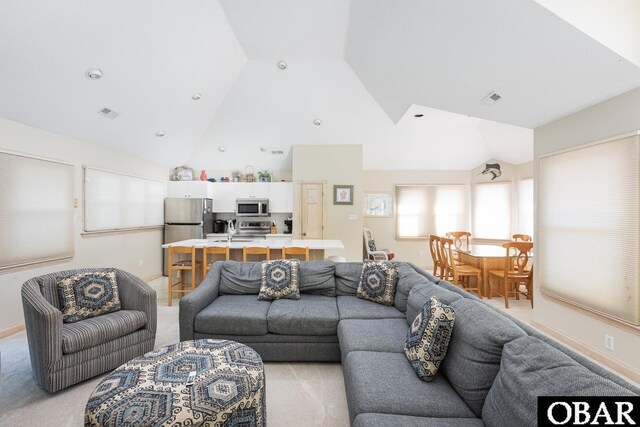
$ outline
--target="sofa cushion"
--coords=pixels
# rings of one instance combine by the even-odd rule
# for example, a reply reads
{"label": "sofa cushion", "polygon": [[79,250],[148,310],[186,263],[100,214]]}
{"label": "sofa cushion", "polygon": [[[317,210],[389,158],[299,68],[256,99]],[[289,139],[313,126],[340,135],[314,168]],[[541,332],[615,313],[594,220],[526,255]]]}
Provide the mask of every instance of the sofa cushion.
{"label": "sofa cushion", "polygon": [[362,267],[362,272],[360,282],[357,289],[357,297],[390,306],[394,304],[398,275],[398,266],[388,261],[364,261]]}
{"label": "sofa cushion", "polygon": [[304,294],[298,301],[283,299],[273,301],[267,315],[268,332],[278,334],[305,335],[336,335],[337,326],[339,319],[335,297],[330,297],[318,295],[312,295]]}
{"label": "sofa cushion", "polygon": [[428,383],[420,380],[415,374],[404,354],[398,353],[352,351],[344,357],[343,370],[351,422],[359,413],[382,413],[429,417],[475,418],[474,414],[451,386],[443,375],[436,376],[432,382]]}
{"label": "sofa cushion", "polygon": [[336,264],[331,261],[301,261],[298,272],[299,282],[299,288],[301,293],[329,296],[336,297],[335,268]]}
{"label": "sofa cushion", "polygon": [[92,317],[98,316],[115,311],[120,310],[121,306],[115,272],[111,270],[79,273],[66,277],[59,278],[57,284],[59,307],[65,323],[75,322]]}
{"label": "sofa cushion", "polygon": [[513,340],[526,335],[524,331],[510,320],[491,308],[478,301],[463,298],[451,303],[456,313],[456,323],[449,346],[448,354],[439,368],[459,394],[479,417],[482,412],[482,406],[499,370],[503,346]]}
{"label": "sofa cushion", "polygon": [[335,263],[335,270],[336,292],[337,296],[355,296],[360,280],[362,272],[362,263],[358,262],[346,262],[342,263]]}
{"label": "sofa cushion", "polygon": [[408,299],[410,291],[416,284],[429,282],[428,280],[417,272],[407,263],[398,263],[398,279],[395,297],[394,306],[403,313],[406,312]]}
{"label": "sofa cushion", "polygon": [[442,361],[446,356],[455,321],[455,311],[449,306],[443,305],[436,297],[432,297],[429,302],[425,304],[412,323],[408,332],[404,351],[416,374],[421,380],[429,382],[434,378]]}
{"label": "sofa cushion", "polygon": [[453,292],[449,291],[434,283],[427,281],[416,284],[410,291],[407,303],[406,318],[407,323],[410,325],[416,317],[418,313],[430,298],[434,296],[444,304],[449,305],[454,301],[462,299],[461,296]]}
{"label": "sofa cushion", "polygon": [[374,351],[403,353],[408,327],[404,319],[379,319],[375,320],[353,319],[341,320],[338,326],[338,335],[341,351],[344,356],[352,351]]}
{"label": "sofa cushion", "polygon": [[268,333],[267,320],[267,314],[272,303],[269,301],[258,301],[255,295],[223,295],[218,297],[211,303],[196,315],[194,323],[194,331],[211,334],[252,335],[264,335]]}
{"label": "sofa cushion", "polygon": [[534,337],[526,336],[505,344],[502,354],[502,361],[498,375],[486,398],[482,416],[488,425],[497,425],[508,419],[511,425],[534,426],[537,420],[537,396],[633,396],[637,394],[596,374],[556,349]]}
{"label": "sofa cushion", "polygon": [[67,354],[74,353],[78,351],[90,348],[127,335],[143,327],[147,324],[147,317],[145,312],[132,310],[120,310],[114,312],[72,323],[64,323],[62,329],[62,353]]}
{"label": "sofa cushion", "polygon": [[354,296],[339,296],[336,298],[340,319],[369,319],[404,318],[404,314],[394,307],[387,306],[366,300],[361,299]]}
{"label": "sofa cushion", "polygon": [[300,261],[296,259],[278,259],[280,260],[261,261],[261,285],[258,299],[268,301],[280,299],[291,299],[296,300],[300,299],[300,292],[298,286],[298,269]]}
{"label": "sofa cushion", "polygon": [[481,419],[477,418],[441,418],[419,417],[400,415],[373,413],[362,413],[356,417],[352,427],[396,427],[400,426],[405,427],[482,427],[485,425]]}
{"label": "sofa cushion", "polygon": [[262,280],[261,262],[248,262],[224,261],[220,272],[219,295],[242,295],[251,294],[258,295]]}

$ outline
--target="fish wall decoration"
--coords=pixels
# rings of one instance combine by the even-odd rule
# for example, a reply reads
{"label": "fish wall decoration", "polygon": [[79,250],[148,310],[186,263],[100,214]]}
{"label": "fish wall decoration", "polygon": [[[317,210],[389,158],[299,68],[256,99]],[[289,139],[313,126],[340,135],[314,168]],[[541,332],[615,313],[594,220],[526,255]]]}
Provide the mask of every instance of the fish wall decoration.
{"label": "fish wall decoration", "polygon": [[486,164],[484,171],[483,171],[479,174],[484,175],[488,174],[492,175],[491,181],[502,175],[501,168],[499,163],[494,163],[492,164]]}

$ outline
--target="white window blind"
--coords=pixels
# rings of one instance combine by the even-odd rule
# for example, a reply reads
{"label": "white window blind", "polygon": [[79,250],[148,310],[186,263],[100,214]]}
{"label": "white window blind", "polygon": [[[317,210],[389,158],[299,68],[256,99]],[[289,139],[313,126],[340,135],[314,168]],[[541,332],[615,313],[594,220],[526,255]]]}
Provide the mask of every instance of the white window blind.
{"label": "white window blind", "polygon": [[462,185],[397,185],[396,189],[397,211],[397,223],[396,234],[398,238],[428,238],[430,233],[443,234],[448,232],[467,228],[466,187]]}
{"label": "white window blind", "polygon": [[159,226],[164,224],[164,202],[166,183],[142,177],[138,177],[124,174],[85,166],[84,203],[84,230],[87,232],[106,231]]}
{"label": "white window blind", "polygon": [[522,179],[518,182],[518,214],[517,233],[533,236],[534,218],[534,205],[533,182],[533,178],[528,178]]}
{"label": "white window blind", "polygon": [[74,168],[71,164],[0,151],[0,240],[2,247],[0,254],[0,269],[68,258],[72,257],[74,252],[73,222],[73,202]]}
{"label": "white window blind", "polygon": [[538,203],[539,226],[536,256],[541,291],[570,303],[634,325],[640,325],[638,282],[639,260],[639,182],[640,164],[639,135],[583,147],[541,158],[539,162]]}
{"label": "white window blind", "polygon": [[511,239],[511,182],[498,182],[494,183],[474,184],[473,213],[473,234],[474,238],[488,239]]}

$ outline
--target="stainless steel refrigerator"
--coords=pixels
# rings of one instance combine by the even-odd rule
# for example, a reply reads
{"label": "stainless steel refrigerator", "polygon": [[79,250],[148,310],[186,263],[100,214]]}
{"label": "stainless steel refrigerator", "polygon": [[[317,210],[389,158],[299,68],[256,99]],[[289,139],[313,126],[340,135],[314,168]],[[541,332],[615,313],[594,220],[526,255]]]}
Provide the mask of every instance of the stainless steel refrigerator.
{"label": "stainless steel refrigerator", "polygon": [[[213,210],[213,200],[206,198],[166,198],[164,214],[165,219],[164,232],[164,243],[170,243],[190,239],[206,239],[207,234],[213,233],[213,224],[215,217]],[[167,266],[167,251],[165,248],[163,261],[164,269],[164,275],[168,275]]]}

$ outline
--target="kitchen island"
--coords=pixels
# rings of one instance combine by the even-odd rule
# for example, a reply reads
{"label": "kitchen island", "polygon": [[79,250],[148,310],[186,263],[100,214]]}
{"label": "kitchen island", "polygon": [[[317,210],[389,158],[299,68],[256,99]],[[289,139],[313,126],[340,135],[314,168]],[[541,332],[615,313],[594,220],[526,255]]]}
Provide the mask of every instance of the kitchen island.
{"label": "kitchen island", "polygon": [[[247,238],[236,236],[229,244],[228,240],[217,237],[206,239],[190,239],[162,245],[162,249],[171,246],[194,246],[198,249],[208,246],[213,247],[222,247],[229,246],[230,250],[230,259],[240,261],[242,261],[242,251],[243,247],[270,247],[270,259],[281,259],[281,249],[284,247],[309,247],[309,252],[310,260],[323,260],[325,257],[325,250],[344,249],[343,241],[337,240],[320,240],[310,239],[304,240],[300,239],[284,238],[281,235],[276,238],[269,238],[269,234],[257,239]],[[197,251],[200,259],[200,251]]]}

